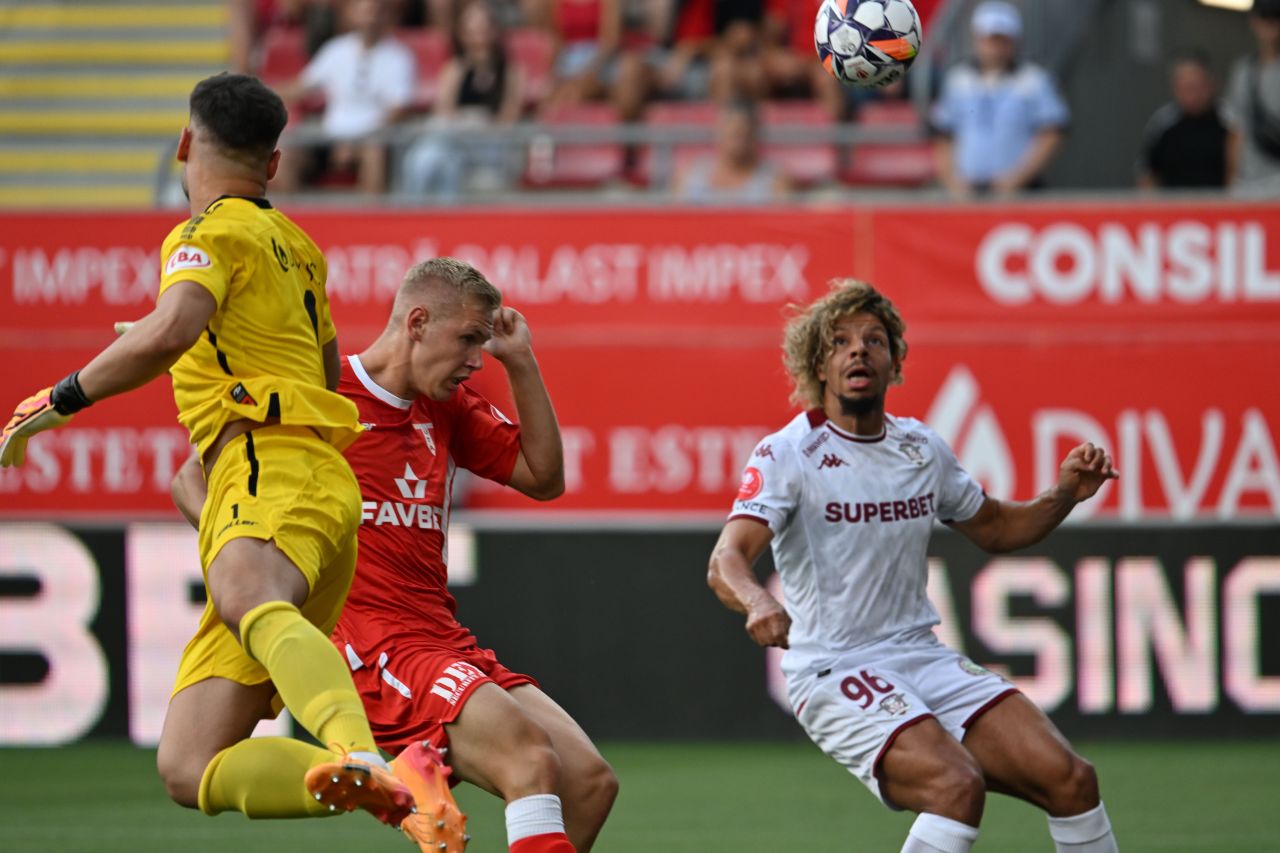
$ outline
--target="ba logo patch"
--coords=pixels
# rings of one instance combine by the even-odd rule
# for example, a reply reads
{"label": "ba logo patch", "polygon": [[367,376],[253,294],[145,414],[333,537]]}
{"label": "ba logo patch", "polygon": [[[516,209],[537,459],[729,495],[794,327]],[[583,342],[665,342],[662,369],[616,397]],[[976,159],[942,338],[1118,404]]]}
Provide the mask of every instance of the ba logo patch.
{"label": "ba logo patch", "polygon": [[744,470],[741,481],[740,487],[737,494],[737,500],[748,500],[759,494],[762,489],[764,484],[764,480],[763,476],[759,470],[753,467],[749,467]]}
{"label": "ba logo patch", "polygon": [[210,257],[205,250],[191,245],[184,244],[176,247],[169,257],[165,267],[165,275],[167,276],[181,270],[210,268],[212,264]]}

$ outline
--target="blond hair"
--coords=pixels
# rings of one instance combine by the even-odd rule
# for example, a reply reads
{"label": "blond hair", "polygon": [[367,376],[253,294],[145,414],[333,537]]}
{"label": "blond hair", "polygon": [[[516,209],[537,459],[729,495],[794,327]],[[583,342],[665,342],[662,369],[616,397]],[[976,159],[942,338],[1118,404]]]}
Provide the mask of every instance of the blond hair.
{"label": "blond hair", "polygon": [[857,279],[843,278],[829,281],[830,292],[806,307],[793,306],[797,313],[786,323],[783,346],[783,363],[793,382],[792,403],[805,408],[820,408],[823,404],[824,383],[818,378],[818,372],[830,354],[836,325],[854,314],[866,312],[876,316],[884,325],[889,335],[889,348],[896,364],[892,384],[902,383],[901,362],[905,359],[908,348],[904,336],[906,326],[894,305],[870,284]]}
{"label": "blond hair", "polygon": [[397,291],[389,325],[398,325],[413,306],[431,298],[430,288],[433,284],[443,287],[444,300],[435,300],[434,310],[442,316],[451,315],[460,304],[470,299],[478,300],[485,312],[491,312],[502,305],[502,293],[477,269],[464,261],[450,257],[438,257],[413,265],[406,273]]}

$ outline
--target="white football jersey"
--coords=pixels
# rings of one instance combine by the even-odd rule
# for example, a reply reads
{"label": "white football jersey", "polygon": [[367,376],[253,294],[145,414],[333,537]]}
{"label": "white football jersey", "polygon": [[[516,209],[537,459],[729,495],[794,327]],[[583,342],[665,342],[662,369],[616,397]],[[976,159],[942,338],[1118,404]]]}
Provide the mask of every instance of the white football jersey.
{"label": "white football jersey", "polygon": [[937,625],[938,615],[926,596],[928,543],[933,521],[964,521],[975,515],[985,498],[981,488],[961,466],[942,439],[919,420],[887,416],[884,433],[876,439],[851,435],[830,422],[820,410],[803,413],[758,444],[747,465],[730,519],[747,518],[766,523],[773,533],[772,550],[792,624],[782,670],[790,677],[826,668],[843,653],[902,632]]}

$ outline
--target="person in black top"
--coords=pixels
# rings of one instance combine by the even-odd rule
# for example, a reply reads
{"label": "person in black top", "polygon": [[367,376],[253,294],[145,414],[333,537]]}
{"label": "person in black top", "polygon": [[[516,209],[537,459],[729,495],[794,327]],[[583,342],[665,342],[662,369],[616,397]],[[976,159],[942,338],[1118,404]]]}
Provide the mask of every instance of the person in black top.
{"label": "person in black top", "polygon": [[402,166],[401,187],[406,194],[436,197],[443,202],[458,198],[466,182],[478,170],[488,170],[502,181],[510,158],[505,137],[449,136],[448,129],[476,130],[495,125],[518,122],[524,109],[525,91],[522,69],[507,56],[501,22],[489,0],[471,0],[460,9],[452,37],[454,53],[440,72],[438,96],[433,114],[433,128],[447,131],[425,135],[407,150]]}
{"label": "person in black top", "polygon": [[1145,188],[1220,188],[1225,186],[1227,177],[1226,162],[1227,129],[1219,113],[1216,81],[1205,55],[1198,51],[1189,51],[1176,57],[1170,68],[1170,84],[1172,100],[1161,107],[1151,116],[1144,132],[1139,167],[1138,185]]}

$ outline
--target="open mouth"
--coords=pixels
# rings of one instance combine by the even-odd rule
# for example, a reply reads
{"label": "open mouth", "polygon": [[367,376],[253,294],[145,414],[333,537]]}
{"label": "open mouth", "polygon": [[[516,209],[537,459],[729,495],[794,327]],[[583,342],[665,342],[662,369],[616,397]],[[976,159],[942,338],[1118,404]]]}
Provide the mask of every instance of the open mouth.
{"label": "open mouth", "polygon": [[851,390],[864,390],[870,387],[874,376],[873,371],[866,367],[861,365],[856,365],[848,369],[844,374],[844,379],[847,387]]}

